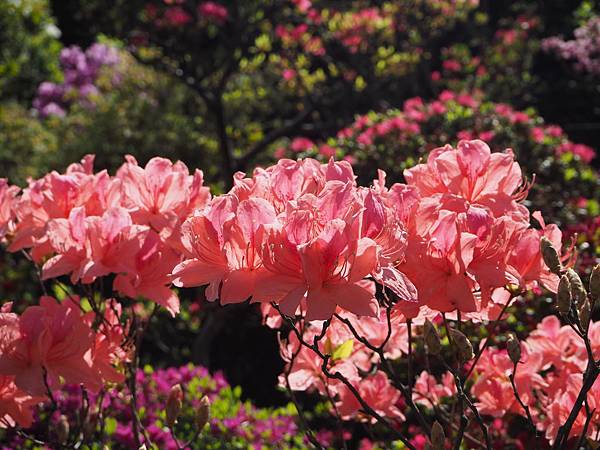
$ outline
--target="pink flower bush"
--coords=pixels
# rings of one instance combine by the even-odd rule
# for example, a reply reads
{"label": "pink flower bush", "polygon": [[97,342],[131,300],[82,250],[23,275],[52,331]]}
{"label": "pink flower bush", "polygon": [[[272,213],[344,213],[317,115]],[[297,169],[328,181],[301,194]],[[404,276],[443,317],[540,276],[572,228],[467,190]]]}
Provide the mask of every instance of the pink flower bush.
{"label": "pink flower bush", "polygon": [[[557,317],[549,316],[544,319],[525,341],[521,343],[522,355],[515,372],[514,366],[505,350],[490,348],[485,351],[475,367],[476,381],[471,391],[478,400],[478,408],[481,413],[503,418],[508,414],[515,414],[525,416],[525,412],[515,398],[509,376],[514,373],[516,390],[524,404],[531,408],[533,418],[537,427],[551,443],[568,416],[581,389],[582,379],[587,363],[587,355],[584,342],[569,325],[562,325]],[[597,425],[599,416],[596,408],[600,383],[597,379],[588,394],[587,399],[590,410],[594,412],[586,435],[595,440],[600,430]],[[600,358],[600,322],[590,323],[589,336],[595,359]],[[586,415],[583,408],[577,417],[572,430],[572,436],[580,436],[583,431]]]}
{"label": "pink flower bush", "polygon": [[170,288],[170,271],[180,262],[182,247],[180,232],[182,223],[195,209],[204,206],[210,198],[209,189],[203,186],[203,173],[197,169],[192,175],[182,162],[173,163],[163,158],[152,158],[143,169],[134,158],[129,157],[113,178],[105,171],[93,173],[93,156],[88,155],[78,164],[71,165],[64,174],[53,172],[38,180],[32,180],[17,198],[17,188],[4,187],[3,216],[11,235],[8,251],[29,249],[33,260],[43,262],[42,279],[50,279],[69,274],[72,283],[90,284],[100,277],[115,274],[114,289],[131,298],[144,297],[164,306],[174,315],[179,311],[179,300]]}
{"label": "pink flower bush", "polygon": [[[426,161],[404,171],[405,183],[388,184],[383,170],[368,187],[360,185],[349,161],[283,160],[250,174],[236,173],[230,191],[212,198],[200,171],[190,172],[184,164],[154,157],[143,168],[130,156],[114,175],[93,171],[93,156],[88,156],[62,173],[52,172],[21,190],[0,183],[2,224],[9,251],[26,251],[41,267],[41,282],[66,291],[59,279],[68,276],[73,287],[87,293],[83,299],[68,294],[61,302],[47,295],[18,315],[5,306],[0,314],[0,411],[4,426],[31,423],[30,407],[65,381],[97,393],[105,384],[125,381],[122,367],[132,367],[138,359],[132,344],[150,313],[134,300],[145,299],[165,308],[173,316],[181,311],[174,285],[181,288],[203,286],[206,299],[223,303],[259,302],[267,326],[301,325],[280,341],[280,351],[286,365],[279,384],[294,391],[314,392],[325,397],[341,420],[399,427],[411,410],[433,410],[460,397],[466,385],[459,372],[472,369],[473,383],[468,386],[479,414],[499,418],[523,414],[523,404],[532,410],[536,425],[551,442],[575,403],[588,355],[583,341],[575,331],[554,318],[546,318],[522,345],[517,371],[506,350],[488,346],[471,367],[469,345],[456,370],[447,365],[440,378],[422,369],[416,380],[408,368],[408,386],[398,381],[396,363],[416,351],[414,341],[432,322],[445,323],[452,347],[458,344],[446,320],[466,320],[477,324],[499,316],[519,293],[545,288],[556,293],[560,275],[573,263],[570,251],[562,253],[562,232],[524,204],[530,189],[511,150],[493,153],[482,140],[461,140],[455,148],[449,145],[432,150]],[[554,247],[560,268],[550,272],[540,246],[543,238]],[[593,355],[600,358],[600,328],[593,322],[589,329]],[[98,295],[94,289],[107,279],[113,291],[134,301]],[[407,105],[411,120],[419,124],[424,103],[415,99]],[[585,412],[576,421],[572,433],[584,433]],[[316,146],[310,141],[298,141],[299,153]],[[404,127],[404,119],[393,122],[393,126]],[[465,96],[456,101],[471,103]],[[425,336],[428,349],[432,336]]]}
{"label": "pink flower bush", "polygon": [[104,381],[122,381],[123,377],[108,365],[114,360],[114,345],[108,345],[106,349],[95,348],[102,345],[105,339],[97,339],[91,325],[94,313],[82,314],[79,307],[77,298],[67,298],[61,303],[50,297],[41,297],[39,306],[30,306],[19,316],[12,313],[2,313],[1,319],[4,323],[2,350],[0,357],[0,375],[14,377],[14,383],[19,389],[35,396],[42,396],[47,392],[46,385],[56,386],[60,377],[70,383],[81,383],[94,391],[98,390]]}

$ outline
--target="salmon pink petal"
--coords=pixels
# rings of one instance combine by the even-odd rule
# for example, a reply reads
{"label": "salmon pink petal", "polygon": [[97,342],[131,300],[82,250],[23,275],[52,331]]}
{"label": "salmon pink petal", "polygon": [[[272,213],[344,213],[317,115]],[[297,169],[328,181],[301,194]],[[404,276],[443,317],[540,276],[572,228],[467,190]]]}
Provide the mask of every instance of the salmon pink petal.
{"label": "salmon pink petal", "polygon": [[220,299],[222,304],[238,303],[243,302],[252,296],[255,287],[256,273],[255,271],[241,269],[230,272],[224,276],[221,291]]}
{"label": "salmon pink petal", "polygon": [[171,275],[173,284],[179,287],[201,286],[209,283],[216,279],[221,279],[225,272],[225,268],[205,263],[196,259],[189,259],[175,266]]}
{"label": "salmon pink petal", "polygon": [[301,300],[305,297],[306,291],[306,286],[299,286],[289,292],[281,299],[280,304],[280,309],[282,313],[288,316],[294,316],[297,310],[300,305]]}

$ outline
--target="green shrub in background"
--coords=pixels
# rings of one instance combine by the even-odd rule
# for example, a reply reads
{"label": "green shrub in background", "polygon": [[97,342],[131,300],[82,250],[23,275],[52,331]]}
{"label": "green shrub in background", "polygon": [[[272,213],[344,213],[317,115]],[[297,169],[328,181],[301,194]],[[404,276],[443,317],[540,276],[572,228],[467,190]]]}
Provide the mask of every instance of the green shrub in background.
{"label": "green shrub in background", "polygon": [[0,166],[2,170],[1,177],[8,178],[15,184],[23,185],[28,177],[39,177],[47,170],[49,162],[56,160],[58,153],[58,145],[57,136],[34,116],[23,106],[15,102],[0,103]]}
{"label": "green shrub in background", "polygon": [[[202,167],[207,177],[216,175],[217,167],[214,163],[215,144],[211,138],[211,131],[204,126],[204,108],[187,88],[169,77],[139,63],[126,52],[122,50],[118,73],[108,71],[102,74],[97,82],[99,93],[92,98],[93,107],[75,104],[65,117],[50,117],[44,121],[44,127],[56,137],[60,150],[52,165],[56,168],[63,168],[90,152],[96,154],[96,166],[113,170],[122,164],[124,155],[133,154],[142,164],[157,154],[175,160],[179,159],[193,167]],[[115,76],[119,78],[119,83],[112,85]]]}
{"label": "green shrub in background", "polygon": [[53,22],[46,0],[0,0],[0,101],[8,99],[22,100],[26,102],[31,101],[40,83],[47,80],[55,80],[60,78],[58,55],[62,46],[58,39],[60,32]]}

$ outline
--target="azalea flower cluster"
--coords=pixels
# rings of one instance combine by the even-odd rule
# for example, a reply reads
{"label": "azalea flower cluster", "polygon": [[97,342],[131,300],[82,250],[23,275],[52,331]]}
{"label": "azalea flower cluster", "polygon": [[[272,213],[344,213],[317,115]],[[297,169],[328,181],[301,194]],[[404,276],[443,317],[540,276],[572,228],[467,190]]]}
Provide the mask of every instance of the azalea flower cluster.
{"label": "azalea flower cluster", "polygon": [[296,161],[282,160],[267,169],[256,169],[251,178],[238,174],[233,188],[229,193],[213,198],[203,210],[199,210],[183,224],[181,233],[185,260],[173,269],[173,283],[178,286],[208,285],[207,298],[212,301],[218,298],[225,304],[245,301],[252,296],[253,301],[277,303],[284,314],[293,315],[300,309],[305,312],[307,320],[324,320],[330,318],[338,306],[357,315],[378,316],[379,307],[372,290],[362,280],[368,276],[389,287],[403,300],[416,301],[414,287],[393,265],[402,258],[406,241],[405,232],[398,214],[403,205],[386,207],[381,193],[357,186],[350,163],[331,161],[326,165],[310,159]]}
{"label": "azalea flower cluster", "polygon": [[350,163],[331,161],[325,165],[310,159],[296,161],[284,160],[266,169],[257,169],[250,179],[238,174],[231,192],[213,199],[184,223],[181,232],[186,259],[173,270],[173,283],[179,286],[208,285],[207,296],[210,300],[220,298],[223,304],[248,300],[277,303],[285,315],[293,316],[300,308],[309,320],[328,320],[338,308],[360,315],[378,317],[379,309],[372,289],[365,286],[363,279],[367,277],[390,289],[402,300],[400,308],[416,316],[419,304],[444,312],[458,310],[486,317],[488,309],[506,298],[504,286],[511,283],[526,289],[542,284],[554,290],[559,280],[544,266],[539,249],[540,238],[545,235],[560,249],[561,233],[555,225],[546,226],[539,214],[534,215],[542,230],[529,229],[529,211],[518,202],[527,196],[521,171],[511,152],[493,154],[483,141],[461,141],[456,150],[448,146],[432,151],[427,163],[406,171],[407,184],[395,184],[387,189],[383,171],[370,189],[357,186]]}
{"label": "azalea flower cluster", "polygon": [[48,400],[49,390],[58,386],[60,381],[81,384],[93,392],[98,392],[105,382],[119,383],[124,380],[124,375],[116,370],[112,365],[127,361],[129,357],[122,347],[126,330],[120,322],[121,306],[114,300],[108,300],[102,323],[94,330],[93,323],[96,316],[94,312],[82,313],[78,298],[71,297],[60,302],[51,297],[41,297],[39,305],[27,307],[21,315],[10,312],[12,303],[3,304],[0,316],[1,331],[0,338],[0,427],[6,428],[17,424],[27,427],[32,423],[32,407],[38,403]]}
{"label": "azalea flower cluster", "polygon": [[[418,326],[442,313],[455,313],[476,321],[488,320],[518,292],[542,286],[556,292],[559,277],[546,267],[540,248],[541,238],[548,238],[565,264],[569,255],[560,256],[561,232],[555,225],[546,225],[539,212],[531,214],[522,203],[529,189],[511,150],[495,153],[481,140],[464,141],[432,150],[426,162],[405,171],[406,184],[387,185],[383,170],[369,187],[360,186],[348,161],[282,160],[272,166],[256,169],[251,176],[237,172],[231,191],[212,198],[199,169],[192,174],[184,164],[154,157],[143,168],[130,156],[112,177],[105,171],[93,172],[93,155],[69,167],[64,174],[52,172],[21,190],[0,182],[0,226],[9,251],[25,251],[41,268],[42,281],[68,276],[73,285],[92,285],[101,278],[111,279],[114,292],[132,299],[145,298],[165,307],[174,316],[179,310],[179,301],[171,287],[206,286],[206,299],[223,303],[260,302],[269,326],[300,320],[304,328],[281,343],[281,353],[288,364],[280,383],[293,390],[314,390],[330,398],[341,418],[373,421],[374,414],[365,414],[363,402],[380,416],[403,421],[405,403],[414,401],[398,390],[381,366],[384,359],[394,360],[409,352],[410,321]],[[123,347],[130,330],[116,300],[107,300],[99,307],[91,297],[92,312],[87,313],[78,298],[68,297],[60,302],[44,296],[38,305],[27,308],[20,317],[6,310],[7,330],[1,340],[0,373],[14,383],[6,389],[7,423],[30,423],[27,407],[43,398],[60,380],[80,384],[94,393],[107,382],[123,382],[123,374],[115,369],[132,358]],[[343,375],[344,381],[323,376],[323,369]],[[309,341],[318,348],[316,353],[305,344]],[[532,216],[539,227],[530,227]]]}
{"label": "azalea flower cluster", "polygon": [[[36,97],[33,102],[33,107],[37,110],[41,117],[56,116],[64,116],[69,106],[75,101],[87,107],[93,106],[90,98],[99,93],[95,82],[103,69],[116,67],[120,60],[118,52],[115,48],[102,44],[95,43],[84,52],[77,46],[65,48],[61,51],[60,62],[64,76],[64,81],[59,84],[47,81],[40,84]],[[118,83],[119,79],[117,72],[112,74],[114,83]]]}
{"label": "azalea flower cluster", "polygon": [[[397,310],[393,314],[389,336],[384,310],[379,317],[360,317],[342,312],[330,322],[325,335],[318,340],[319,348],[323,354],[332,355],[329,370],[333,373],[340,372],[355,387],[365,401],[381,415],[401,421],[405,418],[402,412],[404,406],[398,390],[392,385],[385,372],[378,368],[379,359],[377,354],[365,344],[356,340],[352,332],[343,321],[347,321],[367,340],[370,345],[383,346],[386,357],[392,360],[397,359],[408,353],[408,330],[405,317]],[[332,399],[335,409],[343,420],[355,418],[368,422],[374,422],[373,417],[364,414],[358,400],[344,383],[339,380],[327,378],[323,373],[322,368],[323,361],[318,355],[302,345],[298,337],[292,333],[286,342],[282,342],[281,351],[282,357],[287,363],[286,371],[280,377],[280,386],[296,391],[315,391],[325,398]],[[320,335],[323,323],[317,322],[308,323],[301,339],[312,343],[314,338]],[[280,325],[272,321],[267,323],[272,326]]]}
{"label": "azalea flower cluster", "polygon": [[[523,403],[531,409],[535,425],[551,443],[570,412],[581,389],[588,358],[585,343],[572,327],[565,325],[561,326],[560,320],[555,316],[547,316],[521,345],[521,358],[515,370],[506,350],[494,348],[486,349],[475,367],[476,381],[471,391],[478,400],[477,407],[481,413],[503,418],[507,414],[527,415],[515,396],[509,377],[514,371],[516,389]],[[587,436],[596,441],[600,438],[600,412],[598,402],[600,398],[600,380],[596,380],[587,396],[587,403],[593,414],[587,430]],[[600,322],[592,322],[589,327],[589,338],[595,359],[600,358]],[[586,419],[586,411],[582,408],[572,428],[572,436],[582,436]]]}
{"label": "azalea flower cluster", "polygon": [[528,199],[534,210],[538,209],[561,225],[578,222],[585,211],[569,206],[581,197],[594,199],[600,194],[600,178],[593,162],[597,152],[589,146],[572,142],[560,127],[546,123],[531,111],[520,111],[506,104],[485,101],[480,93],[442,91],[436,99],[429,101],[416,97],[406,101],[401,110],[393,109],[383,113],[371,112],[357,117],[353,123],[325,141],[315,141],[300,136],[274,151],[275,157],[313,157],[324,160],[333,157],[350,161],[363,184],[376,177],[376,167],[386,167],[387,176],[392,182],[404,180],[404,170],[413,166],[437,146],[462,140],[480,139],[488,143],[494,152],[513,147],[526,177],[536,177]]}
{"label": "azalea flower cluster", "polygon": [[[461,312],[463,317],[479,321],[495,318],[516,292],[544,286],[555,292],[559,278],[548,270],[540,253],[540,239],[545,236],[557,248],[561,247],[561,232],[555,225],[546,225],[538,212],[533,214],[541,228],[530,228],[530,213],[520,202],[527,194],[520,169],[511,152],[493,154],[483,141],[461,141],[456,149],[448,146],[434,150],[429,156],[428,161],[404,172],[408,183],[385,187],[385,175],[382,171],[368,194],[381,199],[382,214],[376,223],[389,223],[390,215],[400,222],[407,241],[401,252],[387,257],[395,263],[382,268],[383,275],[392,268],[408,279],[401,287],[417,297],[417,302],[399,302],[391,310],[360,318],[338,309],[335,317],[330,319],[330,313],[321,317],[305,316],[327,320],[323,336],[324,322],[305,323],[301,337],[291,334],[287,342],[282,342],[281,352],[288,365],[279,383],[293,390],[314,390],[331,399],[343,419],[363,415],[361,405],[346,383],[323,376],[323,355],[331,355],[328,371],[342,373],[367,403],[382,416],[402,420],[403,399],[382,369],[381,355],[373,347],[383,346],[383,355],[392,361],[408,351],[407,319],[420,326],[427,319],[436,320],[440,313]],[[428,391],[429,381],[423,374],[415,387],[415,403],[437,401],[435,390]],[[275,328],[282,323],[273,310],[264,306],[266,324]],[[375,239],[383,256],[392,238],[378,232]],[[396,279],[379,275],[384,288],[394,288]],[[376,298],[375,284],[368,286],[365,279],[361,284]],[[317,336],[319,354],[308,347]],[[444,391],[455,393],[451,376]],[[370,206],[365,199],[363,219]],[[386,402],[381,401],[380,392],[386,392]],[[269,287],[274,285],[273,278],[267,277]],[[378,280],[378,275],[371,274],[373,280]],[[356,309],[344,308],[356,314]]]}
{"label": "azalea flower cluster", "polygon": [[179,312],[179,299],[169,288],[171,270],[179,261],[180,244],[179,235],[181,223],[196,209],[204,206],[210,197],[209,189],[203,186],[203,173],[197,169],[192,175],[182,162],[172,163],[164,158],[154,158],[141,168],[133,157],[129,156],[113,178],[105,171],[93,173],[93,156],[88,155],[78,164],[71,165],[63,175],[53,171],[40,179],[30,181],[28,186],[17,196],[15,188],[6,186],[0,191],[4,212],[0,229],[5,230],[11,252],[27,250],[35,262],[43,263],[41,271],[42,280],[69,274],[72,283],[90,284],[100,277],[115,274],[113,285],[114,291],[134,299],[141,296],[160,304],[173,314]]}

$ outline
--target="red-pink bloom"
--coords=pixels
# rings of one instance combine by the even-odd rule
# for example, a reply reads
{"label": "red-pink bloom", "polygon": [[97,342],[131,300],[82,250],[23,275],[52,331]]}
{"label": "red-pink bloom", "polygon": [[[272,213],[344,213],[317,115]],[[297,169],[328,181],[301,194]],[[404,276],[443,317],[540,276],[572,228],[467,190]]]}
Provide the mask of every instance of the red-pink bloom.
{"label": "red-pink bloom", "polygon": [[290,148],[295,152],[302,152],[307,151],[313,148],[314,147],[314,143],[309,139],[305,138],[295,138],[292,142]]}
{"label": "red-pink bloom", "polygon": [[166,9],[164,13],[164,20],[168,26],[183,26],[191,22],[192,18],[184,9],[178,6],[173,6]]}
{"label": "red-pink bloom", "polygon": [[459,196],[471,203],[488,207],[498,216],[519,208],[514,201],[522,196],[518,189],[522,182],[522,174],[519,165],[515,162],[512,152],[492,154],[488,146],[482,141],[475,141],[460,141],[456,150],[449,146],[444,147],[433,150],[428,157],[427,164],[421,164],[405,171],[405,176],[409,185],[417,187],[421,195],[431,195],[445,193]]}
{"label": "red-pink bloom", "polygon": [[[377,245],[371,239],[365,238],[354,240],[349,234],[346,223],[340,219],[332,219],[315,233],[310,228],[318,224],[310,225],[314,221],[309,210],[300,210],[280,229],[272,229],[269,233],[264,247],[263,262],[269,272],[257,288],[256,296],[258,300],[278,302],[284,314],[293,315],[306,297],[306,320],[326,320],[335,312],[337,305],[358,315],[377,315],[378,305],[373,295],[357,283],[376,269],[377,261]],[[312,204],[311,209],[317,206]]]}
{"label": "red-pink bloom", "polygon": [[130,210],[133,221],[137,224],[147,224],[160,233],[165,228],[173,229],[196,209],[204,207],[210,198],[209,189],[203,186],[203,173],[197,169],[193,175],[190,175],[187,167],[181,162],[173,163],[167,159],[156,157],[151,159],[143,169],[132,156],[128,155],[126,161],[117,172],[116,179],[120,180],[121,198],[121,205]]}
{"label": "red-pink bloom", "polygon": [[275,222],[275,212],[271,204],[260,198],[251,198],[240,202],[234,195],[230,194],[216,199],[204,210],[199,212],[185,222],[182,230],[183,242],[188,258],[173,269],[173,283],[179,286],[195,286],[209,284],[207,295],[209,301],[220,297],[222,303],[241,302],[252,296],[259,271],[262,267],[259,251],[263,227]]}
{"label": "red-pink bloom", "polygon": [[[400,410],[396,405],[400,399],[400,392],[392,386],[384,372],[378,371],[374,375],[370,375],[360,380],[355,385],[362,399],[381,416],[398,420],[406,419]],[[336,404],[337,409],[343,419],[349,419],[354,416],[358,416],[363,420],[370,421],[375,424],[376,419],[370,416],[365,416],[359,412],[362,408],[360,403],[354,395],[345,385],[341,385],[338,390],[339,396],[339,400]]]}
{"label": "red-pink bloom", "polygon": [[[535,287],[539,283],[551,291],[556,292],[557,290],[559,278],[548,269],[543,260],[540,249],[540,239],[544,237],[548,238],[560,254],[562,246],[562,234],[559,228],[553,224],[546,226],[544,220],[539,212],[535,212],[533,216],[541,225],[541,230],[533,229],[527,229],[516,235],[514,241],[511,242],[509,256],[507,262],[509,271],[513,282],[527,288]],[[561,259],[566,260],[570,257],[567,254]]]}
{"label": "red-pink bloom", "polygon": [[32,396],[18,388],[14,382],[14,377],[8,376],[0,375],[0,428],[6,428],[13,427],[17,425],[26,428],[31,426],[33,420],[32,407],[44,400],[44,397],[38,396]]}
{"label": "red-pink bloom", "polygon": [[50,241],[58,254],[50,259],[44,264],[42,276],[46,279],[64,274],[70,273],[73,283],[80,279],[84,283],[91,283],[98,277],[106,276],[111,273],[130,272],[135,271],[135,265],[134,258],[141,247],[145,235],[148,231],[147,227],[133,224],[132,219],[125,208],[115,207],[109,209],[101,216],[82,217],[82,210],[75,210],[68,221],[64,220],[55,220],[49,230]]}
{"label": "red-pink bloom", "polygon": [[[94,344],[89,355],[91,362],[92,369],[104,382],[121,383],[126,379],[123,374],[115,370],[114,365],[117,364],[130,361],[130,356],[122,347],[127,337],[129,322],[122,326],[121,321],[122,306],[114,299],[108,299],[105,303],[105,309],[102,320],[94,337]],[[91,321],[87,324],[91,326]]]}
{"label": "red-pink bloom", "polygon": [[209,1],[201,3],[198,7],[198,11],[199,15],[205,17],[209,20],[214,22],[220,25],[224,24],[228,18],[228,11],[226,7],[215,2]]}
{"label": "red-pink bloom", "polygon": [[442,376],[441,383],[437,381],[435,377],[426,371],[424,371],[416,378],[413,390],[413,398],[414,402],[430,408],[434,408],[441,403],[442,399],[452,397],[456,395],[456,386],[453,375],[449,372],[445,372]]}
{"label": "red-pink bloom", "polygon": [[2,343],[3,352],[0,356],[0,374],[15,377],[15,383],[18,388],[32,395],[43,395],[46,391],[44,377],[46,371],[49,385],[56,385],[60,376],[68,383],[82,383],[95,391],[102,386],[102,379],[93,367],[94,332],[90,328],[92,314],[82,315],[76,298],[68,298],[62,304],[50,297],[41,297],[39,306],[29,306],[18,319],[18,325],[11,316],[11,339]]}
{"label": "red-pink bloom", "polygon": [[580,158],[584,163],[590,163],[596,156],[595,150],[588,146],[583,144],[576,144],[569,142],[567,142],[562,144],[556,148],[556,154],[560,155],[568,152],[573,154]]}
{"label": "red-pink bloom", "polygon": [[[471,390],[472,394],[478,399],[477,407],[481,414],[491,415],[497,417],[501,417],[508,412],[523,414],[522,408],[515,396],[509,377],[514,371],[512,362],[505,350],[486,349],[477,363],[476,369],[477,375],[476,381]],[[517,366],[515,377],[515,385],[521,399],[526,405],[531,406],[535,403],[534,389],[539,389],[548,385],[539,373],[541,371],[543,362],[540,354],[530,352],[526,346],[522,346],[521,360]]]}
{"label": "red-pink bloom", "polygon": [[151,230],[146,236],[143,245],[135,257],[135,265],[130,272],[117,274],[113,284],[114,289],[131,298],[143,297],[164,306],[173,316],[179,312],[179,300],[177,296],[169,287],[171,280],[169,276],[173,269],[180,261],[180,255],[169,247],[162,243],[158,235]]}
{"label": "red-pink bloom", "polygon": [[459,61],[451,59],[447,60],[444,60],[442,64],[444,69],[453,72],[460,71],[462,66],[461,65]]}
{"label": "red-pink bloom", "polygon": [[48,224],[52,219],[63,218],[68,218],[73,208],[84,207],[86,215],[99,215],[108,208],[116,204],[111,180],[106,171],[92,174],[93,155],[87,155],[80,164],[71,164],[64,175],[53,171],[41,179],[29,182],[29,186],[24,189],[15,206],[17,224],[8,250],[14,252],[23,249],[32,248],[32,256],[37,262],[52,252],[46,233]]}
{"label": "red-pink bloom", "polygon": [[[545,436],[549,441],[552,444],[560,429],[565,423],[581,390],[583,377],[581,373],[574,374],[570,375],[562,385],[560,391],[554,393],[548,399],[548,404],[544,405],[544,410],[545,416],[538,422],[537,426],[540,431],[545,432]],[[596,380],[587,396],[587,403],[592,415],[587,431],[587,436],[594,440],[597,440],[599,429],[598,424],[600,420],[600,380]],[[573,437],[581,436],[587,419],[586,408],[581,408],[571,430],[570,436]]]}

